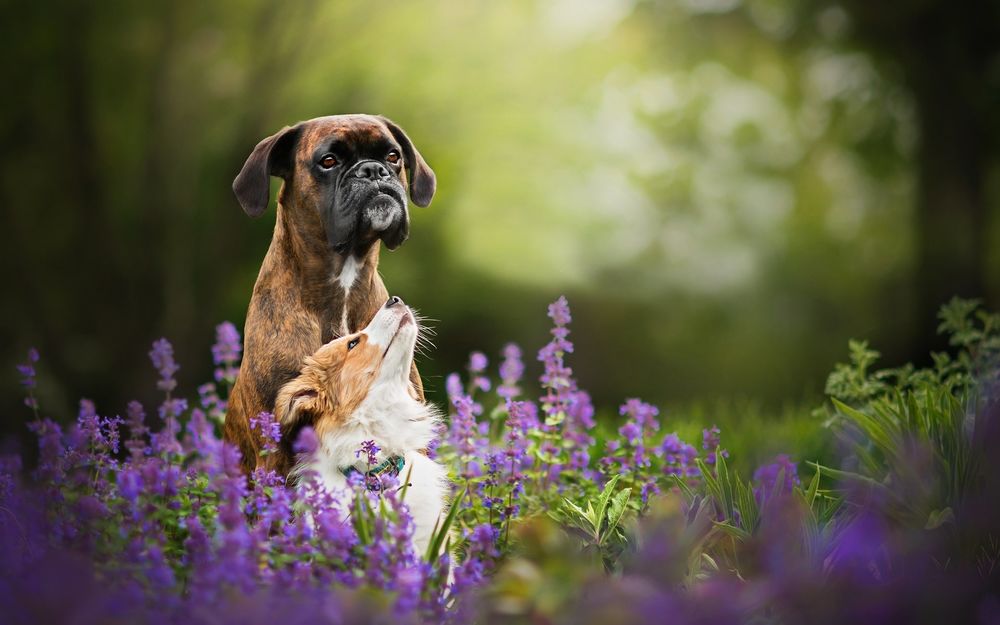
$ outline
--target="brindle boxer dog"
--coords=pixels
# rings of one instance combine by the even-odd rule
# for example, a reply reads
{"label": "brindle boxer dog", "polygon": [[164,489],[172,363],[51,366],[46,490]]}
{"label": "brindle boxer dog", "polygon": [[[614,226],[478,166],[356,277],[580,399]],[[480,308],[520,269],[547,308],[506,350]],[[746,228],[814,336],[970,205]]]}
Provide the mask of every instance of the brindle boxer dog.
{"label": "brindle boxer dog", "polygon": [[[237,198],[248,215],[258,218],[268,207],[270,175],[284,179],[278,195],[276,227],[255,285],[246,318],[244,356],[231,396],[224,426],[224,439],[239,446],[247,474],[260,463],[286,476],[292,465],[292,440],[282,440],[278,453],[261,459],[261,432],[251,429],[249,419],[263,411],[273,411],[278,388],[298,375],[305,359],[326,342],[363,329],[389,297],[377,268],[381,241],[392,251],[408,237],[407,187],[414,204],[428,206],[435,192],[435,176],[403,130],[385,117],[368,115],[338,115],[301,122],[261,141],[252,152],[232,185]],[[410,374],[414,396],[423,401],[423,385],[414,365]]]}

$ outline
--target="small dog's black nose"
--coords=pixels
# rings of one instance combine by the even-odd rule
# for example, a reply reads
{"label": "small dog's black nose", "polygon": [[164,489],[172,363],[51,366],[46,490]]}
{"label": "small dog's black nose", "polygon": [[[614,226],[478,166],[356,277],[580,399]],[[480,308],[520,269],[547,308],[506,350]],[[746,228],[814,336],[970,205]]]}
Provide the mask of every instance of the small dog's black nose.
{"label": "small dog's black nose", "polygon": [[355,172],[355,177],[365,179],[376,181],[382,179],[388,179],[391,175],[387,168],[377,161],[365,161],[358,166]]}
{"label": "small dog's black nose", "polygon": [[397,296],[393,296],[388,299],[385,305],[386,309],[392,307],[402,302],[402,300]]}

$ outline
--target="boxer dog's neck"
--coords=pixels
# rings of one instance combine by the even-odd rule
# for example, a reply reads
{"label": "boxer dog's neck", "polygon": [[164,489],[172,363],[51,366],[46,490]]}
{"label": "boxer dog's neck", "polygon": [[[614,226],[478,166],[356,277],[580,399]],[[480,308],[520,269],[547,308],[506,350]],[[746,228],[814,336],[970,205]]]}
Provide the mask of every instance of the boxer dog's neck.
{"label": "boxer dog's neck", "polygon": [[329,244],[321,221],[314,212],[310,214],[286,202],[282,192],[279,198],[276,224],[270,254],[275,254],[278,261],[272,265],[294,273],[294,279],[285,284],[299,285],[297,296],[305,309],[314,313],[320,321],[321,339],[323,343],[356,331],[365,326],[373,313],[385,302],[385,288],[377,274],[380,249],[380,241],[373,237],[351,249],[341,252],[333,249]]}

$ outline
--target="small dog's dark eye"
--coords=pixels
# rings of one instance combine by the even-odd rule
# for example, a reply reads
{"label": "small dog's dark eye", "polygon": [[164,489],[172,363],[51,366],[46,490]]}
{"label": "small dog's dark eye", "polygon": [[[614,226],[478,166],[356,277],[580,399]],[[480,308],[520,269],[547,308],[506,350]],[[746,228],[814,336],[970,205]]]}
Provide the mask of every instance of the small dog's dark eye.
{"label": "small dog's dark eye", "polygon": [[327,154],[321,158],[320,162],[320,166],[326,169],[330,169],[337,164],[337,159],[333,155]]}
{"label": "small dog's dark eye", "polygon": [[351,340],[350,340],[347,345],[347,349],[350,350],[357,346],[360,340],[359,338],[355,338]]}
{"label": "small dog's dark eye", "polygon": [[395,151],[391,151],[386,158],[389,163],[396,164],[400,161],[400,157],[399,153]]}

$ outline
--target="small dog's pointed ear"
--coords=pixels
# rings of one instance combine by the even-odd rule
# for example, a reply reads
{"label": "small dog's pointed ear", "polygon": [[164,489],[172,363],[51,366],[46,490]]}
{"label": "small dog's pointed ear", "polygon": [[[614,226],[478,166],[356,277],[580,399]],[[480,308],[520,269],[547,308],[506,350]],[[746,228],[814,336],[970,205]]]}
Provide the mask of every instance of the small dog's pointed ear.
{"label": "small dog's pointed ear", "polygon": [[233,182],[233,190],[239,202],[247,214],[252,217],[258,217],[266,210],[270,197],[270,176],[279,176],[286,180],[290,177],[294,169],[293,151],[301,130],[301,124],[290,127],[286,127],[277,133],[260,141],[248,157],[242,169]]}
{"label": "small dog's pointed ear", "polygon": [[413,202],[419,206],[425,207],[430,204],[436,189],[436,179],[434,173],[417,150],[404,131],[395,123],[383,116],[378,116],[386,125],[403,150],[404,163],[407,168],[410,196]]}

